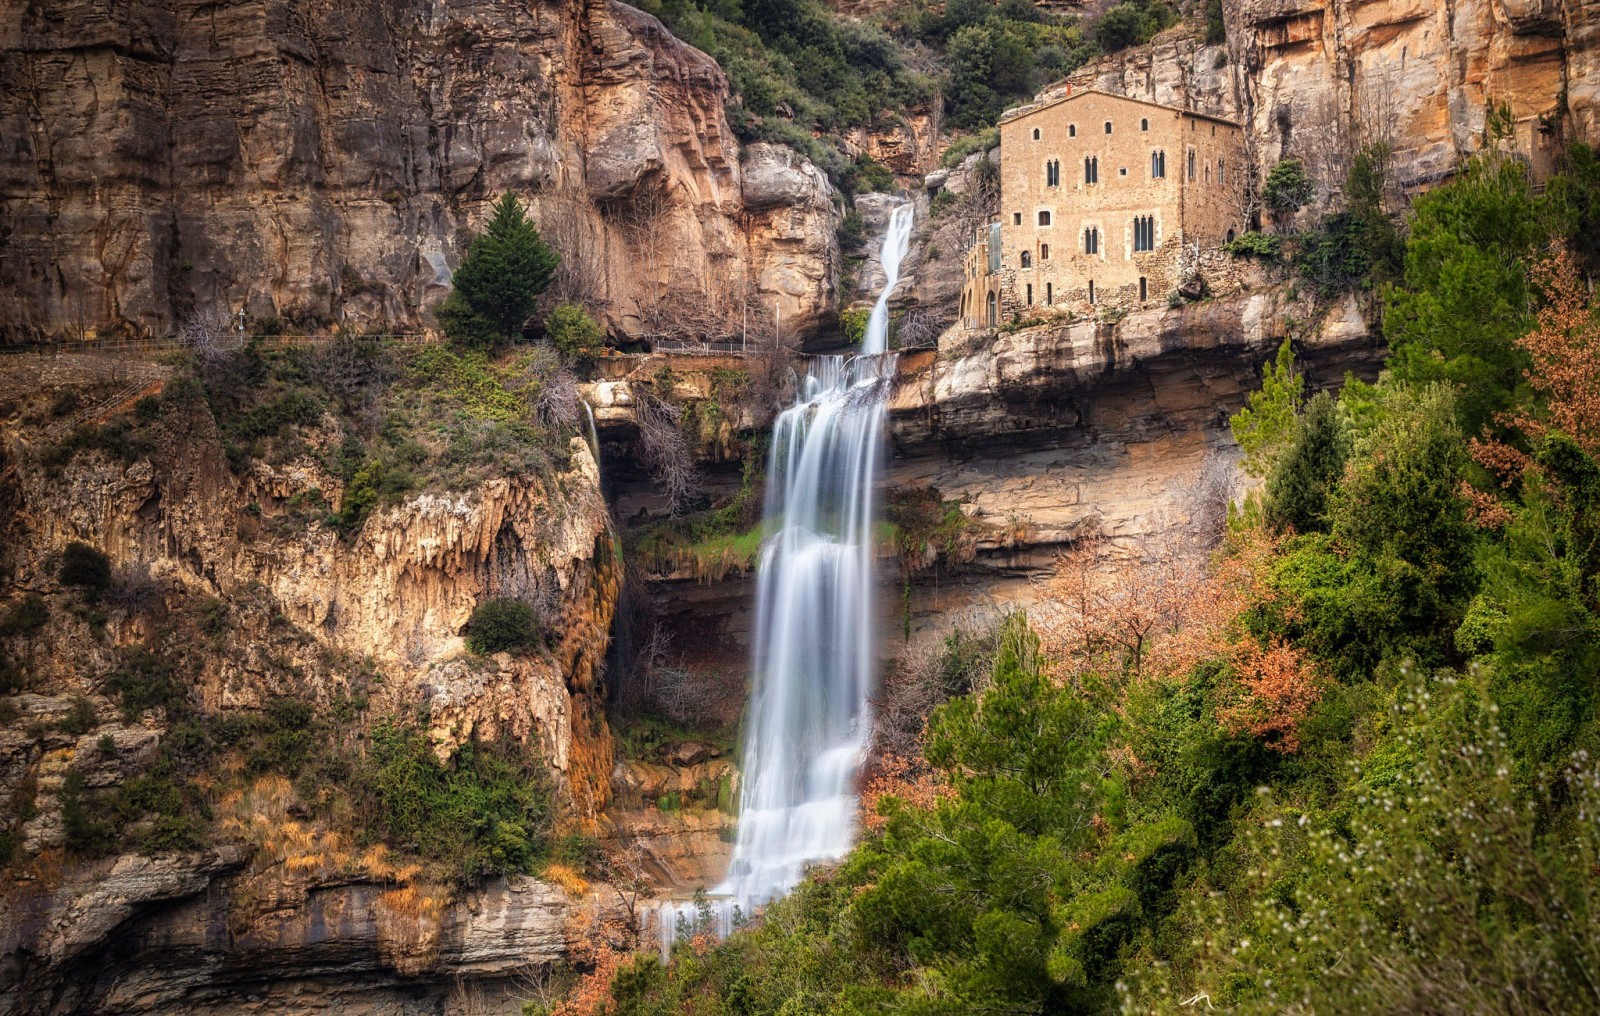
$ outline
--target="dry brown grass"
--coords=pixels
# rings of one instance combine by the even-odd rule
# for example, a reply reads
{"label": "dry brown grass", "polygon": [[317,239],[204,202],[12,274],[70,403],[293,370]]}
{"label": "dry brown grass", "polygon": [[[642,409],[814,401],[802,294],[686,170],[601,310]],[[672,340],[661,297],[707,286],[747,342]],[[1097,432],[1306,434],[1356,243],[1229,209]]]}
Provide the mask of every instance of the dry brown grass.
{"label": "dry brown grass", "polygon": [[590,890],[590,883],[572,866],[557,862],[549,862],[538,875],[543,880],[557,885],[570,896],[576,899],[587,895]]}
{"label": "dry brown grass", "polygon": [[377,899],[375,913],[380,956],[403,976],[414,976],[426,972],[436,966],[444,909],[449,897],[448,890],[439,886],[408,885],[383,892]]}

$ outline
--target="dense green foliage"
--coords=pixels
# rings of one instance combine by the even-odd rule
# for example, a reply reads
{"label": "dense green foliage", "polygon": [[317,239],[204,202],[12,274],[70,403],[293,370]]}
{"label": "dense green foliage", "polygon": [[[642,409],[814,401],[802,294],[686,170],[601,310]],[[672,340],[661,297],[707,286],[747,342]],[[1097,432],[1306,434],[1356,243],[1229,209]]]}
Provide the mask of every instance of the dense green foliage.
{"label": "dense green foliage", "polygon": [[96,595],[111,583],[111,567],[108,557],[98,549],[79,542],[71,542],[63,549],[58,577],[63,584],[78,587],[90,595]]}
{"label": "dense green foliage", "polygon": [[1285,158],[1276,163],[1268,172],[1262,187],[1262,199],[1266,207],[1276,215],[1286,215],[1298,210],[1310,200],[1315,192],[1315,184],[1299,159]]}
{"label": "dense green foliage", "polygon": [[[1590,1011],[1600,1006],[1600,895],[1593,875],[1600,860],[1600,466],[1595,435],[1554,430],[1550,401],[1592,398],[1594,379],[1567,374],[1511,385],[1501,368],[1535,362],[1520,343],[1543,304],[1524,278],[1526,254],[1554,241],[1593,204],[1583,186],[1552,183],[1542,209],[1490,158],[1418,202],[1389,306],[1403,308],[1389,370],[1378,381],[1306,398],[1287,342],[1234,426],[1252,472],[1265,478],[1258,512],[1234,519],[1217,563],[1220,590],[1190,596],[1202,605],[1165,634],[1192,650],[1167,669],[1128,670],[1051,653],[1060,616],[1042,611],[1044,645],[1020,615],[1007,620],[984,682],[962,686],[928,718],[920,754],[941,793],[910,785],[877,801],[886,820],[835,870],[820,873],[719,947],[680,945],[667,965],[649,957],[624,968],[612,982],[613,1013],[654,1014],[1204,1011],[1355,1013]],[[1443,307],[1491,309],[1502,299],[1457,275],[1470,263],[1497,270],[1518,303],[1495,321],[1446,322]],[[1596,299],[1578,280],[1575,294],[1587,309],[1560,334],[1575,346],[1600,341]],[[1440,223],[1479,227],[1526,214],[1509,236],[1522,259],[1484,235],[1468,244]],[[1484,420],[1486,404],[1518,411],[1498,420],[1507,444],[1469,446],[1466,425]]]}
{"label": "dense green foliage", "polygon": [[1441,381],[1459,388],[1460,423],[1471,434],[1512,405],[1528,360],[1512,340],[1531,326],[1526,260],[1551,234],[1546,201],[1534,195],[1521,163],[1507,157],[1485,156],[1469,162],[1456,182],[1418,198],[1414,206],[1404,260],[1404,284],[1390,291],[1383,325],[1393,353],[1392,368],[1398,377],[1413,382]]}
{"label": "dense green foliage", "polygon": [[475,606],[466,627],[466,644],[474,654],[484,655],[527,648],[537,643],[539,634],[535,613],[530,605],[516,598],[502,597],[485,600]]}
{"label": "dense green foliage", "polygon": [[435,312],[444,331],[452,341],[463,345],[486,347],[517,339],[535,308],[536,301],[553,280],[559,258],[544,243],[516,196],[508,190],[495,206],[484,233],[474,238],[452,278],[453,291]]}
{"label": "dense green foliage", "polygon": [[363,828],[375,838],[426,858],[449,864],[462,879],[471,880],[494,874],[529,871],[546,853],[552,819],[552,790],[544,763],[514,744],[469,742],[458,749],[449,763],[440,763],[430,740],[418,729],[383,720],[372,730],[369,753],[354,775]]}
{"label": "dense green foliage", "polygon": [[[950,0],[945,4],[903,3],[857,18],[841,17],[820,0],[648,0],[640,6],[661,18],[676,35],[712,55],[728,73],[736,98],[730,111],[742,139],[783,142],[807,154],[846,192],[889,188],[893,181],[881,167],[849,158],[827,138],[843,129],[884,122],[926,107],[936,95],[943,101],[946,124],[961,130],[988,130],[1005,107],[1027,99],[1044,84],[1064,76],[1099,53],[1145,42],[1178,19],[1174,5],[1156,0],[1123,0],[1092,22],[1044,10],[1026,0]],[[1220,11],[1207,32],[1221,35]]]}
{"label": "dense green foliage", "polygon": [[604,345],[604,331],[582,306],[571,303],[562,303],[552,309],[545,322],[546,335],[559,352],[570,358],[594,351]]}
{"label": "dense green foliage", "polygon": [[1280,346],[1274,362],[1264,369],[1262,388],[1248,396],[1248,405],[1230,420],[1233,436],[1245,453],[1244,470],[1252,476],[1265,476],[1271,469],[1277,455],[1289,439],[1294,429],[1297,412],[1303,398],[1304,378],[1295,368],[1293,346],[1288,338]]}
{"label": "dense green foliage", "polygon": [[1292,441],[1272,469],[1266,487],[1267,510],[1264,519],[1274,530],[1304,533],[1326,531],[1328,524],[1329,497],[1341,478],[1348,453],[1347,440],[1337,401],[1329,393],[1321,392],[1308,401],[1304,414],[1296,419]]}

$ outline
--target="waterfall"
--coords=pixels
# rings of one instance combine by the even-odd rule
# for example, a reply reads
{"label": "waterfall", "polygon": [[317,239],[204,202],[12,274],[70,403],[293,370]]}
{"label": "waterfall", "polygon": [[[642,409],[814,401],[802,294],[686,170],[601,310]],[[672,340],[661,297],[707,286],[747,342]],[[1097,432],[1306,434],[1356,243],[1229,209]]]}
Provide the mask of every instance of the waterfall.
{"label": "waterfall", "polygon": [[879,257],[886,276],[885,284],[872,310],[861,350],[862,354],[877,354],[887,351],[888,327],[888,302],[899,280],[900,267],[908,248],[914,213],[913,205],[908,202],[897,206],[891,214]]}
{"label": "waterfall", "polygon": [[765,505],[766,537],[758,564],[753,691],[745,722],[739,823],[729,872],[707,900],[664,904],[659,913],[662,950],[668,951],[681,926],[712,925],[708,930],[725,936],[739,916],[794,888],[810,864],[842,858],[851,848],[856,830],[856,777],[871,731],[870,700],[875,680],[874,623],[875,494],[880,471],[887,400],[896,360],[887,352],[887,301],[909,241],[912,208],[906,203],[894,209],[882,250],[887,282],[870,319],[860,355],[814,357],[794,404],[779,416],[772,436]]}
{"label": "waterfall", "polygon": [[580,398],[579,402],[582,407],[585,421],[584,437],[589,446],[598,470],[600,462],[600,444],[593,410],[588,401]]}

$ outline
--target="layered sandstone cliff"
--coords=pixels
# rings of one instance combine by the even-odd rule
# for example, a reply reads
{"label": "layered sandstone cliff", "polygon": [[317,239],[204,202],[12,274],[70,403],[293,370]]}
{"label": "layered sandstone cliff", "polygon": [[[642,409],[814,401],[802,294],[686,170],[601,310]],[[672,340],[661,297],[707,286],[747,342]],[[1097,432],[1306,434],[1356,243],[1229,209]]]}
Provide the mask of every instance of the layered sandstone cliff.
{"label": "layered sandstone cliff", "polygon": [[815,328],[832,308],[838,215],[827,179],[791,152],[741,148],[725,116],[726,78],[710,58],[670,36],[655,19],[614,0],[515,2],[504,0],[201,3],[196,0],[77,1],[46,5],[7,0],[0,9],[0,132],[9,147],[0,169],[0,336],[164,334],[193,312],[225,317],[243,311],[251,327],[426,326],[467,237],[502,190],[517,191],[566,262],[561,295],[588,301],[622,334],[731,330],[749,306],[798,330]]}
{"label": "layered sandstone cliff", "polygon": [[1255,159],[1262,168],[1290,155],[1308,161],[1323,185],[1323,197],[1340,183],[1350,155],[1361,141],[1386,140],[1394,149],[1394,182],[1407,189],[1431,185],[1453,172],[1461,158],[1480,149],[1490,108],[1508,103],[1515,124],[1516,144],[1538,169],[1548,167],[1568,139],[1595,138],[1600,130],[1600,8],[1583,0],[1467,0],[1463,2],[1340,0],[1242,0],[1223,4],[1227,28],[1226,44],[1205,46],[1187,25],[1083,67],[1061,86],[1090,87],[1233,118],[1249,128]]}

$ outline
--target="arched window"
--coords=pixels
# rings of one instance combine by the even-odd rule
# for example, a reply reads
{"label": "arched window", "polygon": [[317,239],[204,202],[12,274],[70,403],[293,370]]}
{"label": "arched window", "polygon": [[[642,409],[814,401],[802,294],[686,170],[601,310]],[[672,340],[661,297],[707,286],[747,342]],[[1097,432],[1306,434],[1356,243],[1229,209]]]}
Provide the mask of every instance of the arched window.
{"label": "arched window", "polygon": [[1228,228],[1226,235],[1226,241],[1230,243],[1235,239],[1235,230],[1232,228]]}
{"label": "arched window", "polygon": [[1097,184],[1098,180],[1098,161],[1097,157],[1086,157],[1084,161],[1085,173],[1085,184]]}
{"label": "arched window", "polygon": [[986,303],[986,322],[989,327],[994,327],[997,323],[997,311],[996,298],[995,293],[991,292],[987,294]]}
{"label": "arched window", "polygon": [[1041,130],[1038,128],[1034,128],[1032,131],[1032,139],[1037,141],[1041,139]]}
{"label": "arched window", "polygon": [[1112,121],[1104,121],[1104,132],[1108,135],[1112,133]]}
{"label": "arched window", "polygon": [[1084,252],[1088,255],[1097,255],[1099,244],[1099,233],[1098,228],[1085,228],[1084,235]]}
{"label": "arched window", "polygon": [[1146,118],[1142,118],[1140,122],[1140,127],[1141,131],[1148,131],[1149,127],[1149,120]]}
{"label": "arched window", "polygon": [[1047,186],[1055,187],[1060,185],[1060,169],[1059,160],[1049,160],[1046,165]]}
{"label": "arched window", "polygon": [[1153,216],[1138,216],[1133,220],[1134,236],[1134,252],[1140,252],[1152,251],[1154,247],[1154,223]]}
{"label": "arched window", "polygon": [[1165,160],[1164,151],[1154,151],[1151,157],[1151,170],[1153,179],[1160,179],[1165,177]]}
{"label": "arched window", "polygon": [[1076,137],[1076,124],[1069,124],[1069,137]]}
{"label": "arched window", "polygon": [[1020,267],[1024,269],[1032,268],[1032,261],[1031,252],[1025,250],[1020,253]]}
{"label": "arched window", "polygon": [[1048,244],[1040,244],[1039,259],[1041,262],[1049,260],[1050,256],[1050,248]]}
{"label": "arched window", "polygon": [[1051,212],[1047,210],[1042,210],[1038,212],[1038,225],[1042,227],[1051,225]]}

